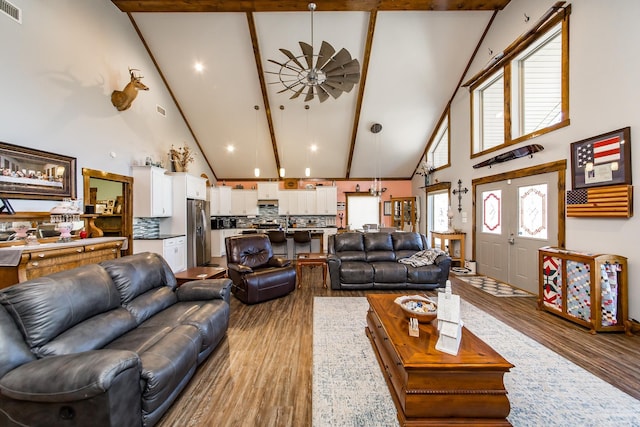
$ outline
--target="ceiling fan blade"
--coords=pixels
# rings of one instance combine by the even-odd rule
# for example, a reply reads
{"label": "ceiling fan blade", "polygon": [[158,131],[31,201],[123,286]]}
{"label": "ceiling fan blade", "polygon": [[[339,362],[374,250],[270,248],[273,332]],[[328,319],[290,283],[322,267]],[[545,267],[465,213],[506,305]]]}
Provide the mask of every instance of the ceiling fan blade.
{"label": "ceiling fan blade", "polygon": [[301,86],[290,98],[290,99],[294,99],[298,97],[299,97],[300,93],[301,94],[305,87],[305,85],[301,85]]}
{"label": "ceiling fan blade", "polygon": [[304,42],[300,41],[299,44],[300,46],[308,66],[307,68],[310,69],[312,68],[313,60],[313,50],[312,46]]}
{"label": "ceiling fan blade", "polygon": [[350,92],[354,85],[354,83],[350,82],[339,82],[331,80],[325,80],[324,84],[344,92]]}
{"label": "ceiling fan blade", "polygon": [[335,99],[337,99],[342,93],[342,91],[324,83],[320,86],[321,88]]}
{"label": "ceiling fan blade", "polygon": [[327,77],[327,81],[335,82],[340,83],[354,83],[354,84],[358,83],[360,75],[358,74],[350,74],[348,75],[344,75]]}
{"label": "ceiling fan blade", "polygon": [[359,74],[360,66],[358,60],[355,59],[341,67],[324,73],[328,76],[338,75]]}
{"label": "ceiling fan blade", "polygon": [[314,99],[313,86],[308,86],[309,89],[304,100],[306,102],[310,101]]}
{"label": "ceiling fan blade", "polygon": [[284,54],[292,61],[302,69],[306,69],[305,68],[298,60],[292,52],[286,49],[282,48],[278,49]]}
{"label": "ceiling fan blade", "polygon": [[322,88],[322,85],[316,87],[316,91],[318,96],[321,103],[325,101],[329,98],[329,94]]}
{"label": "ceiling fan blade", "polygon": [[352,60],[350,53],[346,49],[342,48],[336,55],[332,57],[330,62],[325,65],[322,70],[327,73],[348,63]]}
{"label": "ceiling fan blade", "polygon": [[335,49],[327,42],[323,41],[321,46],[316,64],[316,69],[321,69],[331,58],[331,56],[335,53]]}

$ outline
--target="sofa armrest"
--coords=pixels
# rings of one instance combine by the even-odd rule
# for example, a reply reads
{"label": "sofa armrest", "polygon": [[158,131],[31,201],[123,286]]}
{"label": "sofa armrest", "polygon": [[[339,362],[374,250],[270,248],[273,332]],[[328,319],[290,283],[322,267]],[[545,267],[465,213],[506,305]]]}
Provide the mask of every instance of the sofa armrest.
{"label": "sofa armrest", "polygon": [[230,279],[224,278],[226,279],[207,279],[190,281],[185,283],[177,289],[176,293],[179,301],[190,301],[201,300],[222,299],[229,302],[230,294],[230,290],[232,282]]}
{"label": "sofa armrest", "polygon": [[340,269],[342,261],[339,257],[334,254],[328,254],[327,261],[330,279],[331,289],[341,289],[340,282]]}
{"label": "sofa armrest", "polygon": [[[124,350],[96,350],[66,355],[48,357],[24,364],[12,370],[0,379],[0,394],[16,400],[39,402],[71,402],[90,398],[108,391],[119,375],[131,369],[138,371],[137,379],[141,370],[141,361],[136,353]],[[133,383],[130,387],[139,387],[139,383]]]}
{"label": "sofa armrest", "polygon": [[269,259],[268,264],[269,266],[276,267],[285,267],[290,265],[291,264],[291,260],[284,258],[277,257],[273,257]]}
{"label": "sofa armrest", "polygon": [[253,269],[252,268],[242,264],[238,264],[230,263],[228,265],[227,263],[227,268],[234,271],[239,273],[242,274],[252,273]]}
{"label": "sofa armrest", "polygon": [[451,260],[450,256],[445,254],[446,255],[439,255],[434,261],[434,265],[437,265],[441,269],[442,273],[439,283],[440,287],[445,287],[449,274],[452,260]]}

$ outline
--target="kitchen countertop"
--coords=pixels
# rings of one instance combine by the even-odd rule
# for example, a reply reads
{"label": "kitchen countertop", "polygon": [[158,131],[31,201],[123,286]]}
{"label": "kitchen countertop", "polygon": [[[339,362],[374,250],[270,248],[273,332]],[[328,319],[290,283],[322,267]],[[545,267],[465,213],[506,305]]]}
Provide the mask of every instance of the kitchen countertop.
{"label": "kitchen countertop", "polygon": [[182,234],[161,234],[156,237],[134,237],[134,240],[163,240],[178,237],[183,237],[186,235]]}

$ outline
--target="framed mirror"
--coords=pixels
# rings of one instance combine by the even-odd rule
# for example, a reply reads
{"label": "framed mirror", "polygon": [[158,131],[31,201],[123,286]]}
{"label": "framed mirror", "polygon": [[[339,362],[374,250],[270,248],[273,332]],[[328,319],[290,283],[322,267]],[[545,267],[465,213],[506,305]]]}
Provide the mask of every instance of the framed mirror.
{"label": "framed mirror", "polygon": [[[104,236],[122,236],[127,238],[126,249],[122,249],[123,256],[132,254],[133,238],[133,204],[132,195],[133,177],[120,175],[92,169],[82,168],[83,180],[83,198],[85,206],[85,212],[87,212],[87,205],[93,206],[96,226],[103,230]],[[103,201],[107,208],[99,212],[95,209],[97,205],[101,205]]]}

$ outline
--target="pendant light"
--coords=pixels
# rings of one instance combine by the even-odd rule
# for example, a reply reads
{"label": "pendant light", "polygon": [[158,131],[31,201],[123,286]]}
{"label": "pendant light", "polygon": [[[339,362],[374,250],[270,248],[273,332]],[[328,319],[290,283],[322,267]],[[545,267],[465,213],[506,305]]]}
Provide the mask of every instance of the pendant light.
{"label": "pendant light", "polygon": [[[284,178],[285,177],[284,158],[284,150],[282,151],[281,160],[281,166],[279,170],[279,174],[280,178]],[[281,123],[283,131],[285,129],[284,122],[283,112],[285,107],[283,106],[285,105],[280,105],[281,117],[280,123]]]}
{"label": "pendant light", "polygon": [[[309,111],[310,107],[307,103],[304,107],[306,111],[306,125],[307,141],[310,142],[309,131]],[[311,174],[311,170],[309,166],[305,167],[305,176],[309,178]],[[307,165],[309,164],[309,155],[310,147],[311,146],[307,147],[306,157],[306,161]]]}
{"label": "pendant light", "polygon": [[258,166],[258,148],[259,144],[258,139],[258,116],[259,106],[255,104],[254,108],[255,112],[255,136],[254,141],[256,149],[255,158],[255,162],[254,175],[257,179],[260,175],[260,170]]}

